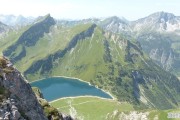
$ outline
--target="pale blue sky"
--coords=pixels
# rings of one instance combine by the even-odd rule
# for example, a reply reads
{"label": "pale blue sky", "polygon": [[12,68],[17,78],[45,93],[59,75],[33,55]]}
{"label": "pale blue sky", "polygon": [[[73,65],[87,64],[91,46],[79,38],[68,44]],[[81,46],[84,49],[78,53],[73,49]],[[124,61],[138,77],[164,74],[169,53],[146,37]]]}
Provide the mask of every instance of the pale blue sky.
{"label": "pale blue sky", "polygon": [[122,16],[129,20],[135,20],[146,16],[150,14],[155,12],[162,11],[173,13],[178,16],[180,16],[180,0],[0,0],[0,14],[11,14],[18,15],[20,14],[24,16],[35,16],[44,15],[48,13],[50,13],[53,17],[61,19],[80,19],[94,17],[101,17],[118,16]]}

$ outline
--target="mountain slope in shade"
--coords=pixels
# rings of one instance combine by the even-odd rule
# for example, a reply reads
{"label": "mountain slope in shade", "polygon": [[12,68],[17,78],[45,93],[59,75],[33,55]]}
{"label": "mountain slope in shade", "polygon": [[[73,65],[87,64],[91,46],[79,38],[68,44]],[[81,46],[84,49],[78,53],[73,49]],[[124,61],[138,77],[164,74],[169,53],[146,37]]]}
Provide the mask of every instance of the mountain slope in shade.
{"label": "mountain slope in shade", "polygon": [[[55,22],[53,18],[48,15],[47,17],[46,15],[44,19],[43,17],[43,20],[34,24],[27,30],[22,34],[16,42],[16,43],[8,47],[6,51],[4,51],[4,55],[10,57],[11,61],[16,61],[20,60],[24,57],[26,56],[26,49],[31,46],[34,46],[38,41],[44,34],[44,33],[48,33],[50,29],[51,26],[55,24]],[[13,53],[14,51],[18,51],[18,53],[14,54]]]}

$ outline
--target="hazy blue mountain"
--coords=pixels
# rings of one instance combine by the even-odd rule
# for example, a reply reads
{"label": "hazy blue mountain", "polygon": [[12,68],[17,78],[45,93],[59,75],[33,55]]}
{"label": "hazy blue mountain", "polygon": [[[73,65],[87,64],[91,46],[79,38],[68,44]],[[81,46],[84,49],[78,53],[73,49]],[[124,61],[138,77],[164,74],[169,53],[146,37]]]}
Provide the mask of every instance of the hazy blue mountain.
{"label": "hazy blue mountain", "polygon": [[9,27],[6,25],[0,22],[0,34],[6,31]]}
{"label": "hazy blue mountain", "polygon": [[154,13],[144,18],[142,18],[136,21],[133,21],[131,24],[131,28],[132,26],[133,31],[137,32],[141,32],[145,31],[145,32],[149,31],[166,32],[179,32],[180,28],[180,17],[178,16],[173,15],[175,14],[164,12],[156,12],[158,13]]}
{"label": "hazy blue mountain", "polygon": [[29,24],[33,22],[35,18],[31,17],[25,17],[21,15],[17,16],[11,15],[0,15],[0,21],[5,24],[9,26],[21,26]]}

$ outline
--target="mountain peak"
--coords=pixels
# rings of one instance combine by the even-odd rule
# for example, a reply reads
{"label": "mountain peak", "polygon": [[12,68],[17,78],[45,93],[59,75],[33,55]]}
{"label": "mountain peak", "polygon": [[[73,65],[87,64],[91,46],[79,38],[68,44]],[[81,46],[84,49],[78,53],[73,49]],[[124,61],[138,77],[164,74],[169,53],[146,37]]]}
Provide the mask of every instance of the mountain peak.
{"label": "mountain peak", "polygon": [[[49,33],[50,31],[51,26],[55,25],[56,23],[54,19],[48,15],[48,16],[43,17],[37,21],[28,29],[22,33],[22,34],[17,41],[17,43],[11,46],[10,45],[8,50],[3,52],[5,56],[9,56],[12,52],[12,51],[17,50],[19,46],[24,45],[28,47],[33,46],[38,42],[39,38],[43,37],[44,35],[44,33]],[[26,56],[26,47],[22,47],[24,48],[22,49],[19,55],[11,57],[11,60],[14,61],[18,59],[20,60],[21,59]]]}
{"label": "mountain peak", "polygon": [[55,21],[53,17],[52,18],[50,14],[48,14],[44,16],[42,20],[45,21],[52,23],[54,26],[55,22]]}
{"label": "mountain peak", "polygon": [[162,11],[161,12],[157,12],[150,15],[149,17],[154,17],[158,19],[162,19],[162,18],[166,21],[170,20],[175,18],[175,15],[174,14]]}
{"label": "mountain peak", "polygon": [[49,12],[46,16],[45,14],[45,18],[51,17],[50,13]]}
{"label": "mountain peak", "polygon": [[113,21],[119,23],[119,22],[123,23],[127,23],[129,21],[127,20],[123,17],[112,16],[106,19],[107,20],[108,20],[112,22]]}
{"label": "mountain peak", "polygon": [[40,16],[35,20],[35,24],[41,22],[46,21],[50,21],[54,23],[55,24],[54,18],[50,16],[52,15],[48,14],[44,16]]}
{"label": "mountain peak", "polygon": [[171,13],[166,12],[162,11],[161,12],[157,12],[150,15],[144,18],[142,18],[136,21],[132,22],[132,26],[135,28],[132,28],[136,31],[143,30],[150,30],[161,31],[165,31],[170,32],[179,30],[180,28],[179,26],[180,18]]}
{"label": "mountain peak", "polygon": [[122,17],[120,18],[116,16],[111,16],[113,17],[106,18],[105,21],[104,19],[100,25],[102,28],[108,31],[110,31],[114,33],[119,32],[130,31],[129,25],[129,21]]}

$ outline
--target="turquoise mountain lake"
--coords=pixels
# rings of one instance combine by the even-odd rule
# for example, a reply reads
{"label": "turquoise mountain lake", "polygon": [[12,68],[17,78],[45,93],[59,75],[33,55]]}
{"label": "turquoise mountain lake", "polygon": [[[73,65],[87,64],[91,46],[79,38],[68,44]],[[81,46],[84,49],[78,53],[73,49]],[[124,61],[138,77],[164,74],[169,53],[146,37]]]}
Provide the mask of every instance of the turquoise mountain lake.
{"label": "turquoise mountain lake", "polygon": [[101,90],[96,88],[97,87],[92,86],[87,83],[80,81],[76,79],[60,77],[52,77],[54,78],[49,78],[38,81],[32,82],[31,85],[33,87],[37,87],[42,91],[43,95],[46,100],[51,101],[59,98],[66,97],[82,96],[87,95],[96,96],[106,98],[112,99],[112,97],[106,93]]}

